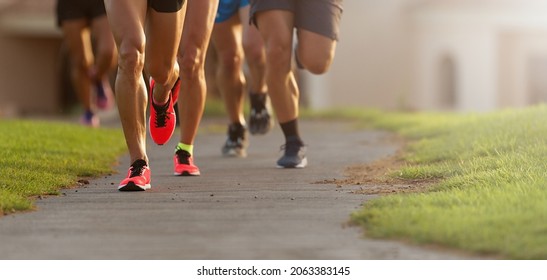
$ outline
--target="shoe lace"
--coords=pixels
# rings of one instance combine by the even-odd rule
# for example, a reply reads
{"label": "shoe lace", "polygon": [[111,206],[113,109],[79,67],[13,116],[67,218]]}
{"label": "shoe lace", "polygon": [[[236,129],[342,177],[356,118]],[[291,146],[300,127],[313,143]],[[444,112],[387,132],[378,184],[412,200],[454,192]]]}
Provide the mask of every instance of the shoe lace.
{"label": "shoe lace", "polygon": [[230,142],[235,144],[234,145],[241,143],[244,140],[245,136],[245,127],[242,126],[230,125],[228,131],[228,136],[227,145],[229,141]]}
{"label": "shoe lace", "polygon": [[238,147],[237,146],[238,142],[231,139],[227,139],[225,143],[225,147],[232,148]]}
{"label": "shoe lace", "polygon": [[130,176],[128,177],[132,177],[141,176],[142,175],[147,165],[145,161],[143,160],[137,160],[132,164],[130,169],[131,171]]}
{"label": "shoe lace", "polygon": [[257,109],[253,108],[252,110],[251,108],[251,119],[258,120],[266,118],[268,113],[266,108],[261,109]]}
{"label": "shoe lace", "polygon": [[154,106],[156,118],[155,119],[155,126],[158,127],[164,127],[166,126],[166,122],[170,119],[168,112],[167,112],[171,97],[169,97],[169,99],[165,105],[160,106],[156,105],[152,100],[152,105]]}
{"label": "shoe lace", "polygon": [[304,145],[294,142],[289,142],[281,146],[280,147],[280,151],[284,151],[284,154],[288,156],[293,156],[298,155],[302,147],[304,147]]}
{"label": "shoe lace", "polygon": [[262,111],[266,109],[266,102],[267,98],[266,94],[251,94],[250,97],[251,104],[251,108],[257,113]]}
{"label": "shoe lace", "polygon": [[183,150],[177,150],[176,153],[178,161],[181,164],[190,164],[190,158],[191,156],[187,151]]}

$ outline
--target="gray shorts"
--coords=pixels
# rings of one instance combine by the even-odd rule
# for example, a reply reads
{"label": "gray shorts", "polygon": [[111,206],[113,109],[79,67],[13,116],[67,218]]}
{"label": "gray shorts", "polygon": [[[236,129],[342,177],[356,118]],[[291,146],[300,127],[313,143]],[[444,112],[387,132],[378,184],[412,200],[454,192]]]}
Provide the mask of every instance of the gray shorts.
{"label": "gray shorts", "polygon": [[342,4],[343,0],[251,0],[250,21],[258,27],[255,16],[259,12],[271,10],[284,10],[292,12],[295,18],[295,28],[310,31],[325,36],[334,40],[338,40],[339,26],[343,9]]}

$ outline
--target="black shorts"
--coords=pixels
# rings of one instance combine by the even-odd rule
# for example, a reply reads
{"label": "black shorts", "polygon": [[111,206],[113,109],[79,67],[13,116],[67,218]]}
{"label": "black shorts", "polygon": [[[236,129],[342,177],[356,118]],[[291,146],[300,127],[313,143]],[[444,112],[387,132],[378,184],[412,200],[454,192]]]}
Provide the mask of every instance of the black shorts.
{"label": "black shorts", "polygon": [[[185,0],[148,0],[148,5],[153,9],[158,12],[163,13],[171,13],[179,11],[182,7],[185,2],[183,1]],[[197,0],[200,1],[209,1],[207,0]]]}
{"label": "black shorts", "polygon": [[57,18],[57,22],[58,26],[61,26],[62,22],[66,20],[85,19],[89,21],[101,16],[106,15],[105,7],[103,0],[58,0],[56,8]]}
{"label": "black shorts", "polygon": [[295,28],[299,28],[325,36],[334,40],[338,40],[339,26],[343,9],[342,4],[343,0],[251,0],[250,21],[256,25],[256,21],[255,14],[258,12],[272,10],[285,10],[294,13],[294,22]]}

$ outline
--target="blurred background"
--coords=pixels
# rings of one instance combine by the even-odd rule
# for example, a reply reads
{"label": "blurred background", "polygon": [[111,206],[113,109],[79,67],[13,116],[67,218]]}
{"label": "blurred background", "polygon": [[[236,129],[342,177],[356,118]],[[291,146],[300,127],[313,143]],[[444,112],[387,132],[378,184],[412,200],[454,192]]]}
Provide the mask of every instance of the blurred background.
{"label": "blurred background", "polygon": [[[523,107],[547,101],[547,0],[345,0],[340,37],[335,61],[327,75],[314,76],[302,71],[298,73],[305,106],[316,109],[339,107],[362,107],[398,110],[455,111],[460,112],[476,111],[480,112],[509,107]],[[67,68],[67,55],[62,43],[61,33],[55,23],[54,0],[0,0],[0,116],[55,115],[69,112],[78,102],[71,88]],[[211,97],[218,96],[214,85],[210,85]],[[210,64],[214,64],[214,53],[212,57]]]}

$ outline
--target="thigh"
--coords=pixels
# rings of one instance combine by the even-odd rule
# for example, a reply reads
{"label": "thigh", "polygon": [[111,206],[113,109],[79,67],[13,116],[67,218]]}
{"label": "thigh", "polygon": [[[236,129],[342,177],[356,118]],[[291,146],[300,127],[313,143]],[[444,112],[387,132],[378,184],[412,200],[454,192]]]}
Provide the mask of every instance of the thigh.
{"label": "thigh", "polygon": [[320,66],[321,72],[326,71],[334,56],[336,47],[342,10],[341,0],[299,0],[297,5],[295,19],[295,27],[297,28],[298,46],[298,53],[300,59],[310,65]]}
{"label": "thigh", "polygon": [[114,38],[113,38],[109,23],[106,15],[105,15],[94,18],[91,24],[92,33],[97,42],[96,42],[99,47],[99,49],[104,50],[114,50],[115,46]]}
{"label": "thigh", "polygon": [[337,42],[336,40],[330,38],[320,34],[306,30],[299,29],[297,30],[298,46],[297,44],[299,58],[309,63],[318,64],[324,64],[329,65],[334,56],[336,48]]}
{"label": "thigh", "polygon": [[294,25],[294,15],[292,12],[285,10],[277,10],[268,10],[257,12],[255,15],[255,19],[267,49],[278,48],[291,50],[292,46],[292,41]]}
{"label": "thigh", "polygon": [[148,7],[147,0],[105,0],[105,6],[108,18],[109,24],[120,54],[123,58],[124,53],[132,49],[136,48],[143,53],[146,41],[144,30],[144,24]]}
{"label": "thigh", "polygon": [[148,12],[147,33],[146,60],[153,64],[160,63],[170,68],[175,62],[179,44],[180,43],[184,19],[184,9],[180,9],[176,12],[158,12],[152,9]]}
{"label": "thigh", "polygon": [[212,34],[211,40],[221,60],[221,61],[227,57],[225,56],[234,56],[238,50],[241,46],[242,34],[242,29],[239,17],[235,14],[227,20],[219,23],[215,23]]}
{"label": "thigh", "polygon": [[183,58],[186,54],[190,54],[203,63],[205,58],[206,52],[210,39],[219,2],[216,0],[207,1],[199,0],[188,0],[187,9],[187,15],[184,23],[185,29],[184,27],[181,43],[179,47],[179,53]]}
{"label": "thigh", "polygon": [[[262,39],[260,34],[257,29],[256,26],[249,24],[250,12],[250,5],[243,5],[239,11],[239,16],[243,29],[243,45],[256,50],[261,50],[263,47]],[[241,0],[246,1],[248,0]]]}
{"label": "thigh", "polygon": [[91,43],[88,25],[87,20],[83,19],[75,19],[73,20],[64,20],[62,24],[62,28],[64,39],[67,45],[70,55],[71,59],[73,63],[87,63],[91,61],[92,50],[91,49]]}

